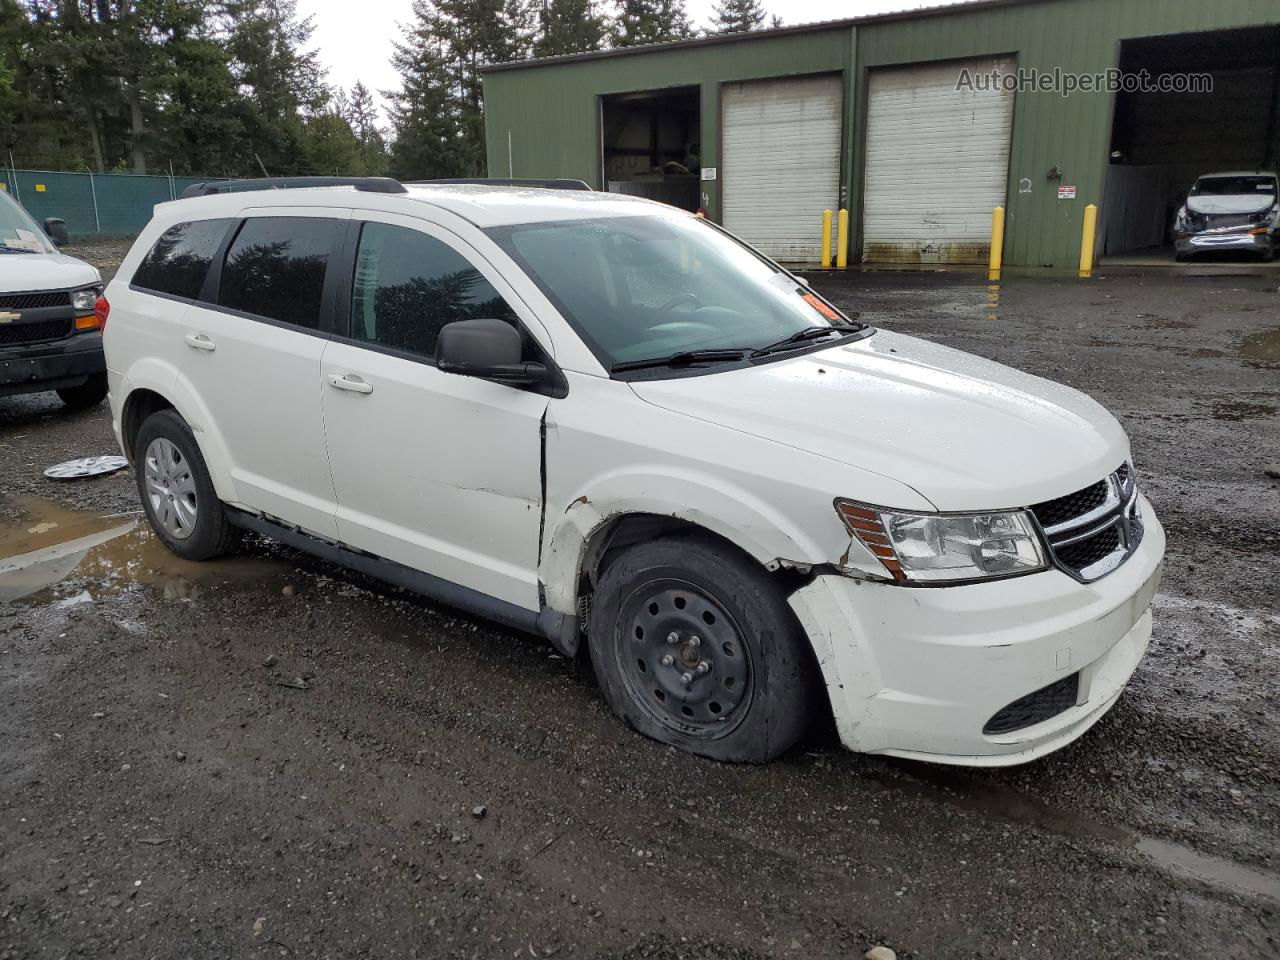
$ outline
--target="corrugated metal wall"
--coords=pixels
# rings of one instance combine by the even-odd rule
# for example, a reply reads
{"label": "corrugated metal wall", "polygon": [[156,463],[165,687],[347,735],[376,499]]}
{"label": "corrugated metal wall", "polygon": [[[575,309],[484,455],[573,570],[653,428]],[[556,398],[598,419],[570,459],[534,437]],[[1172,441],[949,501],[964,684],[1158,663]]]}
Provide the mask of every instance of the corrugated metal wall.
{"label": "corrugated metal wall", "polygon": [[[701,91],[702,167],[718,167],[720,160],[720,84],[724,82],[845,70],[851,49],[845,30],[812,34],[758,38],[747,44],[732,43],[685,50],[656,50],[632,56],[613,57],[488,74],[485,79],[487,156],[489,175],[497,177],[574,177],[600,188],[599,95],[697,84]],[[702,182],[703,205],[719,215],[719,180]]]}
{"label": "corrugated metal wall", "polygon": [[[1121,39],[1165,34],[1280,23],[1280,2],[1272,0],[1039,0],[868,22],[810,33],[746,36],[737,42],[561,63],[490,73],[485,80],[487,153],[491,175],[507,176],[509,137],[512,175],[534,177],[573,176],[599,186],[598,94],[694,83],[702,85],[703,166],[719,163],[719,84],[726,81],[842,70],[847,78],[844,189],[854,228],[861,228],[862,160],[866,110],[866,70],[884,65],[1014,54],[1020,68],[1095,73],[1117,66]],[[1078,258],[1082,210],[1087,203],[1101,203],[1109,152],[1113,97],[1105,93],[1018,92],[1015,104],[1007,203],[1006,264],[1070,267]],[[720,209],[717,184],[704,184],[706,205],[717,217]],[[1075,200],[1057,200],[1059,184],[1078,187]],[[1059,181],[1046,176],[1055,167],[1063,174]]]}
{"label": "corrugated metal wall", "polygon": [[[1014,53],[1022,70],[1097,73],[1117,66],[1121,39],[1280,22],[1280,4],[1273,0],[1045,0],[1017,5],[891,22],[858,29],[856,58],[860,71],[882,65]],[[1015,265],[1071,267],[1078,259],[1084,205],[1102,202],[1110,142],[1113,97],[1105,93],[1077,93],[1065,98],[1057,93],[1019,91],[1015,104],[1007,205],[1005,263]],[[849,168],[852,205],[860,203],[862,182],[859,169]],[[1075,200],[1057,200],[1059,184],[1078,187]],[[862,157],[864,126],[855,127],[854,157]],[[1055,166],[1063,174],[1059,180],[1046,176]]]}

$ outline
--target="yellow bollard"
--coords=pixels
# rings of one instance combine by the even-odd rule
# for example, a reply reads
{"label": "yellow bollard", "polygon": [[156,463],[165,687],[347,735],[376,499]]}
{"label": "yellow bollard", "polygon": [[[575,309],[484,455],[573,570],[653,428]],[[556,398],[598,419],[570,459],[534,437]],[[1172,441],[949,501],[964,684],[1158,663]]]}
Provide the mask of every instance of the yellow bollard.
{"label": "yellow bollard", "polygon": [[823,211],[822,226],[821,266],[825,269],[831,267],[832,253],[832,212],[829,208]]}
{"label": "yellow bollard", "polygon": [[1079,275],[1082,279],[1091,277],[1095,244],[1097,213],[1097,206],[1089,203],[1084,209],[1084,214],[1081,249],[1079,267]]}
{"label": "yellow bollard", "polygon": [[843,269],[847,267],[848,244],[848,225],[849,217],[848,210],[841,208],[838,213],[837,247],[836,264],[838,268]]}
{"label": "yellow bollard", "polygon": [[998,206],[993,209],[992,230],[989,263],[989,272],[988,277],[989,281],[997,281],[1001,278],[1002,255],[1004,227],[1004,218],[1005,210],[1003,206]]}

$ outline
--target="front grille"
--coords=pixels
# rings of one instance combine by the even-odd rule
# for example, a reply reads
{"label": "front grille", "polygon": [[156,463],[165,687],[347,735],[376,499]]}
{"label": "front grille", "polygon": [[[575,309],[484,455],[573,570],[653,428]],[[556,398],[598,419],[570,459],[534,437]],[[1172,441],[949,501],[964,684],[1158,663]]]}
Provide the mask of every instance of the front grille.
{"label": "front grille", "polygon": [[1067,573],[1085,582],[1095,580],[1117,568],[1136,549],[1142,538],[1142,523],[1138,512],[1136,482],[1131,467],[1127,462],[1106,478],[1071,494],[1034,505],[1031,510],[1044,533],[1056,564]]}
{"label": "front grille", "polygon": [[991,717],[983,727],[983,733],[988,735],[1009,733],[1029,727],[1049,719],[1076,705],[1079,689],[1079,673],[1077,672],[1010,703]]}
{"label": "front grille", "polygon": [[1104,480],[1071,494],[1035,505],[1032,509],[1043,526],[1048,527],[1065,522],[1097,508],[1105,502],[1108,494],[1107,481]]}
{"label": "front grille", "polygon": [[0,324],[0,344],[32,343],[60,339],[72,333],[72,321],[68,319],[53,320],[21,323]]}
{"label": "front grille", "polygon": [[1119,548],[1120,544],[1119,532],[1112,525],[1099,533],[1082,541],[1057,548],[1055,552],[1060,562],[1075,569],[1084,569],[1104,559]]}
{"label": "front grille", "polygon": [[20,310],[66,306],[70,305],[70,293],[66,291],[46,291],[39,292],[0,294],[0,309],[15,310]]}

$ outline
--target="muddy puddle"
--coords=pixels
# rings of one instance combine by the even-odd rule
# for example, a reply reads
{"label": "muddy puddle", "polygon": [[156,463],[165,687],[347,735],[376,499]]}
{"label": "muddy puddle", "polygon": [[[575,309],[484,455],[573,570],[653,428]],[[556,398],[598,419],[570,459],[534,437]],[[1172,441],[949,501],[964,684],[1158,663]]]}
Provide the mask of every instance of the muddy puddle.
{"label": "muddy puddle", "polygon": [[1246,337],[1241,341],[1238,352],[1248,365],[1267,368],[1280,368],[1280,327]]}
{"label": "muddy puddle", "polygon": [[60,603],[67,606],[144,587],[158,589],[168,598],[189,598],[198,588],[240,583],[250,584],[286,574],[286,567],[275,561],[252,557],[235,557],[199,564],[176,557],[155,537],[140,511],[105,515],[79,511],[40,498],[20,497],[6,502],[8,516],[0,524],[0,602]]}

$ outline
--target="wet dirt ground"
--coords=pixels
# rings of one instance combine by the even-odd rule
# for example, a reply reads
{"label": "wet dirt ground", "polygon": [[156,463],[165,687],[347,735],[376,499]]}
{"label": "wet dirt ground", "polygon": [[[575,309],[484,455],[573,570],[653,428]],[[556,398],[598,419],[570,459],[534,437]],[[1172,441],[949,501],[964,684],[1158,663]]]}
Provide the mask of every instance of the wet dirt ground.
{"label": "wet dirt ground", "polygon": [[404,595],[260,540],[217,564],[183,564],[165,553],[140,520],[131,475],[57,484],[40,471],[70,457],[113,452],[107,408],[68,414],[51,394],[0,400],[0,744],[0,957],[472,957],[853,958],[879,943],[908,958],[1280,957],[1280,482],[1265,471],[1280,470],[1280,295],[1272,278],[1104,277],[1089,282],[1012,278],[999,287],[956,274],[813,274],[810,279],[839,304],[878,325],[945,343],[1077,386],[1106,404],[1130,431],[1141,482],[1169,530],[1169,553],[1151,650],[1116,708],[1077,743],[1029,767],[970,771],[847,754],[821,731],[782,761],[760,768],[721,765],[658,746],[629,733],[606,711],[587,664],[559,658],[543,643]]}

